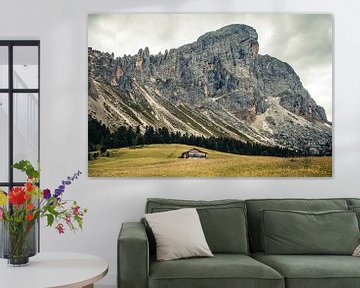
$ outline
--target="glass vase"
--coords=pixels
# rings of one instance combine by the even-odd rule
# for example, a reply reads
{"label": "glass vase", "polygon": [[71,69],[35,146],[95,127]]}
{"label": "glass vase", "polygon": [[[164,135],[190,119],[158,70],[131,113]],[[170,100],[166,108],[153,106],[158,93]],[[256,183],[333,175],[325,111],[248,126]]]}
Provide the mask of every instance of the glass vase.
{"label": "glass vase", "polygon": [[29,261],[29,257],[36,255],[37,250],[36,223],[30,227],[28,222],[16,222],[0,221],[1,228],[0,257],[8,260],[8,266],[23,266],[28,265]]}

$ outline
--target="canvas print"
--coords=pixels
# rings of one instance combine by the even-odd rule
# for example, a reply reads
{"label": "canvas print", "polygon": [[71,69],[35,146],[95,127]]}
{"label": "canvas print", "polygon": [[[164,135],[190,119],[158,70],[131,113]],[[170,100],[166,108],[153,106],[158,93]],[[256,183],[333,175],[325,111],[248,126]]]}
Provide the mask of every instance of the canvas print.
{"label": "canvas print", "polygon": [[332,177],[332,85],[333,17],[328,14],[118,14],[93,14],[88,16],[88,176],[93,177]]}

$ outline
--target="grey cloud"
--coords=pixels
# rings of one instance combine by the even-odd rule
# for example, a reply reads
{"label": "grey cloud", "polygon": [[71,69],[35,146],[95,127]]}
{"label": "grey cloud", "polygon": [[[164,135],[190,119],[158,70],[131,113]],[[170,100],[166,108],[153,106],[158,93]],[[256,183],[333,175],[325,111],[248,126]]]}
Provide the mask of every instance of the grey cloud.
{"label": "grey cloud", "polygon": [[332,20],[331,15],[298,15],[288,15],[283,17],[279,20],[275,20],[274,24],[279,32],[275,34],[270,44],[270,50],[274,54],[279,54],[287,60],[304,66],[309,65],[322,65],[331,62],[332,54],[332,38],[331,27]]}

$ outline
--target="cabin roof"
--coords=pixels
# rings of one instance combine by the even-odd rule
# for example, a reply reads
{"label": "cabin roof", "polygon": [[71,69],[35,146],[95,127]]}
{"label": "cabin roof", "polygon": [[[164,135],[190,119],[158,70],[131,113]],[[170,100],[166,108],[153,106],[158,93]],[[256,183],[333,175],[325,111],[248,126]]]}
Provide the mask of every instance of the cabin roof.
{"label": "cabin roof", "polygon": [[199,149],[194,147],[194,148],[188,150],[182,153],[182,154],[190,152],[195,150],[200,153],[209,154],[207,152],[203,151],[202,151]]}

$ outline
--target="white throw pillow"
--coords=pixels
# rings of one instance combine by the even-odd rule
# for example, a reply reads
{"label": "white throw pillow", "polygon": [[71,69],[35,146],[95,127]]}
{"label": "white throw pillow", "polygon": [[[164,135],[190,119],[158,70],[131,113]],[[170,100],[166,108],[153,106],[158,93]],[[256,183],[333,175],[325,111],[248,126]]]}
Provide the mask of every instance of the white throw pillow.
{"label": "white throw pillow", "polygon": [[355,249],[352,255],[353,256],[360,257],[360,243]]}
{"label": "white throw pillow", "polygon": [[145,214],[145,217],[155,237],[156,243],[157,260],[161,261],[192,257],[213,256],[206,241],[198,214],[195,208],[186,208],[177,210],[159,213]]}

